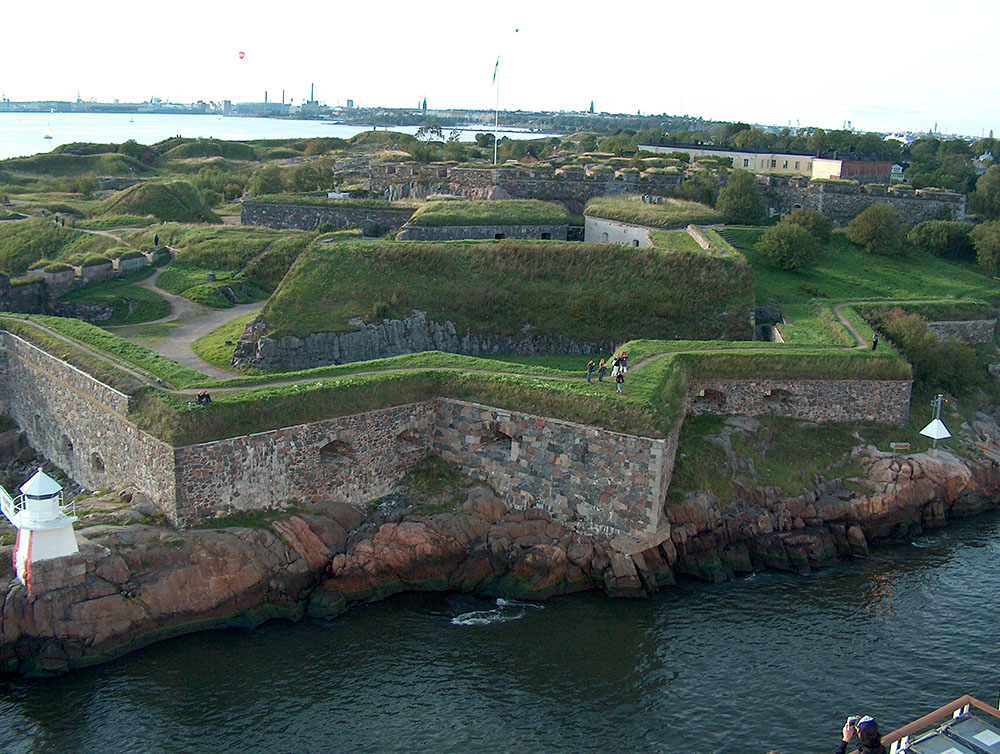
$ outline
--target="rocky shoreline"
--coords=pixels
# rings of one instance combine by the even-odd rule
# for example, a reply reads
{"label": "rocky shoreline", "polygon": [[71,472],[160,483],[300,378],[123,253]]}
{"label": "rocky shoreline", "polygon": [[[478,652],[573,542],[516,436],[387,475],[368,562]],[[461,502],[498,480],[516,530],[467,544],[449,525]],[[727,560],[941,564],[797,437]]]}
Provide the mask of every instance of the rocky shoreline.
{"label": "rocky shoreline", "polygon": [[668,520],[655,547],[625,549],[604,537],[570,531],[541,510],[508,510],[488,487],[473,487],[445,512],[426,512],[389,501],[366,515],[350,505],[330,503],[291,513],[254,528],[180,530],[130,521],[139,515],[133,510],[122,511],[116,522],[79,530],[80,555],[53,561],[37,572],[34,596],[11,573],[10,545],[0,549],[1,577],[8,579],[0,619],[0,670],[42,676],[102,662],[164,638],[209,628],[256,625],[270,618],[332,618],[351,606],[409,590],[451,590],[536,600],[589,589],[602,589],[611,596],[643,596],[675,583],[677,575],[715,582],[763,568],[804,573],[848,557],[864,556],[872,543],[898,540],[995,507],[1000,496],[1000,430],[985,417],[972,428],[981,441],[973,453],[946,451],[899,456],[860,446],[853,453],[865,475],[847,487],[844,480],[816,480],[814,489],[791,498],[772,488],[742,488],[739,500],[724,508],[713,496],[701,492],[667,509]]}

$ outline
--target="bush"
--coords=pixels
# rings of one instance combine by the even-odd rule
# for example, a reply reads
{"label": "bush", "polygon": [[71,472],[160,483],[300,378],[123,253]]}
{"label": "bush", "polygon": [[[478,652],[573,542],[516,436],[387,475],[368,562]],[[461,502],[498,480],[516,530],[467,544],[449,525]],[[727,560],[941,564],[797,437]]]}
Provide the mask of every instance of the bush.
{"label": "bush", "polygon": [[978,386],[983,382],[983,371],[977,368],[976,350],[954,337],[940,342],[928,328],[926,320],[917,314],[904,315],[901,310],[894,310],[883,321],[881,329],[899,348],[913,367],[915,380],[925,388],[946,390],[954,394],[966,388]]}
{"label": "bush", "polygon": [[801,209],[793,211],[781,221],[790,223],[801,227],[808,231],[818,244],[825,245],[830,242],[833,224],[819,212],[813,209]]}
{"label": "bush", "polygon": [[902,218],[896,210],[886,203],[878,203],[868,207],[848,224],[847,235],[852,242],[864,248],[869,254],[882,255],[893,255],[901,253],[904,236],[904,226]]}
{"label": "bush", "polygon": [[944,221],[931,221],[921,223],[912,228],[907,235],[908,242],[921,249],[941,258],[970,260],[975,258],[975,250],[970,236],[970,232],[973,226],[967,223]]}
{"label": "bush", "polygon": [[977,264],[989,275],[996,275],[1000,264],[1000,221],[994,221],[976,226],[969,234],[976,253]]}
{"label": "bush", "polygon": [[736,170],[731,174],[728,184],[719,193],[716,208],[725,218],[727,224],[743,224],[752,225],[762,223],[765,217],[765,208],[763,199],[755,178],[751,173],[741,170]]}
{"label": "bush", "polygon": [[786,219],[766,230],[756,245],[756,249],[766,257],[773,265],[782,270],[794,270],[809,266],[814,262],[819,250],[819,244],[816,239],[805,227],[790,220]]}

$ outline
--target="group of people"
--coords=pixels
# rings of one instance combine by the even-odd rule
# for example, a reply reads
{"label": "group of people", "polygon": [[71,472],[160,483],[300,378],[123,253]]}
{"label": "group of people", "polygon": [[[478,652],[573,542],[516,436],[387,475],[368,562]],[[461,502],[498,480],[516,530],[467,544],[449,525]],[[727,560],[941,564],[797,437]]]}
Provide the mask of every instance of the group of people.
{"label": "group of people", "polygon": [[[628,356],[627,352],[623,351],[611,360],[612,370],[612,376],[615,380],[617,384],[617,392],[622,394],[622,386],[624,382],[624,376],[627,371],[627,364]],[[599,365],[595,366],[595,362],[591,359],[588,364],[587,371],[587,381],[592,382],[592,376],[596,369],[598,376],[598,381],[602,382],[608,370],[608,361],[604,359],[600,360]]]}

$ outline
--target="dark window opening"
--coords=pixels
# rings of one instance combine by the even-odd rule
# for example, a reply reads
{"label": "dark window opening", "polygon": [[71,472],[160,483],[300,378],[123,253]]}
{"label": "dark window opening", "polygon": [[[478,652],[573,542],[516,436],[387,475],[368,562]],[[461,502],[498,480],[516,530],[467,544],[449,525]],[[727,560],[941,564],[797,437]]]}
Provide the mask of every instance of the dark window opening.
{"label": "dark window opening", "polygon": [[351,444],[343,440],[335,439],[322,446],[319,451],[320,461],[326,463],[336,463],[351,460],[353,456]]}
{"label": "dark window opening", "polygon": [[481,449],[487,456],[500,460],[506,460],[510,458],[513,438],[505,432],[499,422],[491,422],[485,429],[480,439]]}
{"label": "dark window opening", "polygon": [[61,439],[60,445],[60,449],[63,454],[67,456],[72,457],[73,453],[73,444],[71,440],[64,434]]}
{"label": "dark window opening", "polygon": [[550,240],[551,238],[551,233],[546,232],[542,232],[544,233],[541,233],[541,239],[544,240]]}
{"label": "dark window opening", "polygon": [[494,237],[496,241],[497,240],[500,240],[505,238],[505,234],[503,233],[496,233]]}
{"label": "dark window opening", "polygon": [[632,244],[633,247],[638,247],[641,245],[640,244],[639,240],[635,239],[633,239]]}
{"label": "dark window opening", "polygon": [[705,402],[719,405],[720,406],[724,404],[725,400],[724,392],[709,388],[705,388],[697,393],[696,397],[701,399]]}
{"label": "dark window opening", "polygon": [[93,472],[101,473],[105,472],[105,464],[102,458],[98,453],[95,452],[91,454],[91,467]]}
{"label": "dark window opening", "polygon": [[420,440],[421,436],[417,429],[411,427],[398,434],[395,438],[401,442],[413,444],[420,444]]}

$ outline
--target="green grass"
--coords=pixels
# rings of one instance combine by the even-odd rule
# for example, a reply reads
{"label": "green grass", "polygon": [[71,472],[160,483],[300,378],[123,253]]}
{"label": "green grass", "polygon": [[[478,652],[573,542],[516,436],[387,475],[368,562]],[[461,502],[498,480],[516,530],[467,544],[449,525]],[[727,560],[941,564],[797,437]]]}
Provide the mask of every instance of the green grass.
{"label": "green grass", "polygon": [[221,223],[220,219],[206,206],[201,194],[196,188],[186,181],[173,181],[162,183],[142,182],[115,194],[101,204],[96,214],[138,216],[151,216],[160,221],[191,223]]}
{"label": "green grass", "polygon": [[499,201],[454,200],[429,202],[416,211],[409,221],[413,225],[429,227],[458,226],[510,225],[564,225],[569,223],[569,213],[562,205],[536,200],[509,200]]}
{"label": "green grass", "polygon": [[39,315],[28,315],[25,319],[35,322],[104,354],[133,368],[159,379],[170,387],[181,388],[199,385],[208,379],[205,375],[175,362],[148,349],[121,338],[93,325],[77,320]]}
{"label": "green grass", "polygon": [[291,334],[302,337],[314,332],[346,332],[355,329],[347,320],[358,316],[368,322],[408,316],[412,310],[427,311],[429,320],[454,322],[459,332],[521,336],[527,323],[533,335],[570,338],[577,341],[614,343],[629,337],[748,337],[752,299],[750,270],[742,259],[642,249],[559,242],[468,242],[432,243],[386,241],[316,245],[300,255],[261,313],[271,335]]}
{"label": "green grass", "polygon": [[589,201],[585,210],[585,215],[650,227],[664,229],[684,228],[689,224],[714,224],[722,221],[722,216],[709,206],[694,202],[676,199],[664,198],[662,204],[645,204],[638,195],[622,195],[610,197],[598,197]]}
{"label": "green grass", "polygon": [[86,155],[79,155],[52,152],[0,161],[0,171],[41,176],[72,177],[93,174],[105,176],[130,176],[148,172],[148,168],[140,162],[124,155],[109,153]]}
{"label": "green grass", "polygon": [[46,218],[32,218],[27,220],[0,224],[0,271],[8,275],[20,275],[43,259],[50,261],[64,261],[75,255],[100,254],[116,245],[114,239],[75,231],[59,226]]}
{"label": "green grass", "polygon": [[237,344],[248,322],[256,316],[256,312],[251,312],[228,322],[207,335],[195,341],[191,344],[192,349],[197,356],[206,362],[220,368],[229,369],[231,360]]}
{"label": "green grass", "polygon": [[672,231],[655,231],[651,232],[650,237],[655,247],[664,251],[671,252],[697,253],[703,251],[697,242],[685,231],[677,230]]}
{"label": "green grass", "polygon": [[914,251],[902,257],[871,256],[850,243],[843,232],[835,230],[832,241],[824,248],[815,266],[806,271],[780,271],[771,266],[753,247],[764,229],[729,227],[722,232],[746,257],[753,268],[756,281],[756,299],[758,303],[803,304],[815,298],[828,299],[832,301],[867,301],[878,300],[897,301],[927,299],[937,300],[970,297],[989,300],[1000,292],[997,282],[971,270],[942,260],[926,252]]}
{"label": "green grass", "polygon": [[785,343],[792,345],[815,346],[832,346],[849,347],[854,345],[854,340],[836,317],[830,303],[822,300],[814,300],[806,303],[783,305],[782,310],[786,323],[777,326]]}
{"label": "green grass", "polygon": [[153,268],[146,268],[130,275],[121,280],[110,280],[90,285],[70,292],[62,297],[59,301],[70,302],[112,304],[116,312],[111,319],[102,322],[101,326],[111,326],[135,324],[152,321],[169,315],[171,308],[169,303],[162,296],[147,288],[137,286],[132,283],[146,278],[153,272]]}
{"label": "green grass", "polygon": [[424,203],[416,200],[405,200],[393,201],[374,199],[333,199],[321,196],[286,194],[273,194],[254,197],[252,201],[262,203],[314,206],[324,206],[357,209],[396,210],[407,210],[412,211],[417,209]]}
{"label": "green grass", "polygon": [[[239,303],[247,303],[267,298],[267,293],[256,286],[240,272],[216,272],[203,268],[191,266],[178,261],[162,273],[157,280],[157,286],[163,290],[189,299],[197,303],[213,308],[222,309],[230,308],[234,305],[220,290],[228,287]],[[209,272],[214,272],[215,281],[209,280]]]}
{"label": "green grass", "polygon": [[121,214],[89,219],[84,221],[78,221],[75,227],[90,230],[104,230],[128,227],[142,227],[151,225],[157,222],[155,218],[148,216],[144,216]]}

